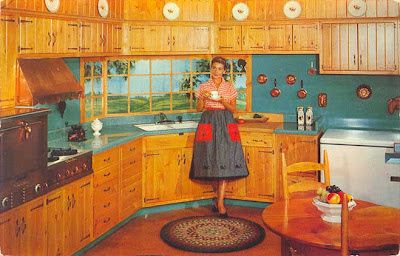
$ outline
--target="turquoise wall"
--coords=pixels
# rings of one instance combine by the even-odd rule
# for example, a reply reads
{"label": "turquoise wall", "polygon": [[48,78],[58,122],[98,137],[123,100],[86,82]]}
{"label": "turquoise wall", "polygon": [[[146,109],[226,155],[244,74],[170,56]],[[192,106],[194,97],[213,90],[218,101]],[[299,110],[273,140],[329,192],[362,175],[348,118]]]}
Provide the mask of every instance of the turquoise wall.
{"label": "turquoise wall", "polygon": [[[366,120],[371,120],[378,121],[383,125],[393,127],[382,127],[385,128],[400,128],[400,120],[398,112],[392,115],[387,112],[387,100],[396,96],[400,96],[400,76],[379,76],[357,75],[322,75],[318,74],[311,76],[307,74],[307,70],[313,61],[315,68],[318,59],[318,55],[254,55],[252,62],[252,78],[253,84],[252,97],[252,108],[254,112],[269,112],[282,113],[290,115],[296,115],[296,106],[312,106],[316,116],[321,116],[326,120],[330,120],[330,125],[334,126],[332,120],[346,120],[343,125],[351,125],[350,121],[358,120],[362,122]],[[361,84],[368,84],[372,89],[372,95],[369,99],[361,100],[356,95],[356,88]],[[327,107],[323,108],[318,107],[317,97],[320,92],[328,93],[328,101]],[[275,77],[278,83],[278,87],[281,91],[281,95],[276,98],[271,97],[269,93],[273,86],[273,81]],[[308,93],[307,97],[303,99],[299,99],[296,93],[300,86],[300,79],[304,79],[304,87]],[[292,86],[287,85],[285,79],[288,74],[294,74],[297,79],[296,83]],[[268,83],[261,85],[257,82],[257,76],[261,73],[267,74]]]}
{"label": "turquoise wall", "polygon": [[[38,105],[38,107],[42,107],[51,109],[51,112],[48,117],[48,131],[58,129],[65,128],[66,121],[69,125],[74,124],[79,124],[80,120],[80,104],[79,100],[66,100],[66,109],[62,118],[57,108],[57,104],[52,104]],[[80,58],[66,58],[64,60],[68,67],[70,68],[79,84],[80,76]]]}

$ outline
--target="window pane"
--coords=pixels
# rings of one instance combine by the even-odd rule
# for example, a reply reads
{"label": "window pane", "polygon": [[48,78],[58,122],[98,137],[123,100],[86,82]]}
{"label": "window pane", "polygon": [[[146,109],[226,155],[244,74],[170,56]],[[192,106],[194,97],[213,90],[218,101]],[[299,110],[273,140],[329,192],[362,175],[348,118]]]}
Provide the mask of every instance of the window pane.
{"label": "window pane", "polygon": [[150,77],[148,76],[131,76],[130,79],[130,92],[136,94],[146,93],[150,93]]}
{"label": "window pane", "polygon": [[236,89],[245,89],[246,87],[246,75],[244,74],[234,74],[233,76],[234,84]]}
{"label": "window pane", "polygon": [[124,60],[115,60],[111,61],[108,61],[107,65],[108,75],[116,75],[127,74],[128,62]]}
{"label": "window pane", "polygon": [[223,77],[226,81],[231,82],[232,82],[231,79],[231,75],[229,74],[224,74]]}
{"label": "window pane", "polygon": [[91,117],[91,98],[85,98],[85,118],[90,119]]}
{"label": "window pane", "polygon": [[233,60],[227,60],[226,67],[226,72],[230,72],[231,70],[231,61]]}
{"label": "window pane", "polygon": [[94,98],[93,100],[93,104],[94,116],[97,117],[102,115],[103,100],[102,98]]}
{"label": "window pane", "polygon": [[245,67],[247,63],[246,64],[246,60],[242,59],[237,59],[239,60],[232,60],[233,62],[233,72],[246,72]]}
{"label": "window pane", "polygon": [[171,67],[170,65],[171,61],[169,60],[154,60],[150,63],[152,63],[152,73],[155,74],[167,74],[171,73]]}
{"label": "window pane", "polygon": [[107,108],[107,113],[111,114],[122,113],[127,113],[128,111],[128,97],[124,96],[108,96],[107,99],[108,103]]}
{"label": "window pane", "polygon": [[84,82],[85,93],[85,97],[87,97],[91,96],[92,90],[92,85],[91,81],[93,80],[90,79],[85,79]]}
{"label": "window pane", "polygon": [[236,103],[236,106],[238,110],[246,110],[246,93],[247,92],[239,90],[241,91],[238,91],[238,95]]}
{"label": "window pane", "polygon": [[130,74],[150,74],[150,61],[148,60],[132,60],[130,64]]}
{"label": "window pane", "polygon": [[102,62],[95,62],[94,65],[94,76],[101,76],[102,74]]}
{"label": "window pane", "polygon": [[190,93],[187,93],[183,94],[173,94],[173,99],[172,106],[173,110],[181,110],[190,109]]}
{"label": "window pane", "polygon": [[153,76],[152,79],[152,92],[169,92],[171,87],[170,86],[170,76],[164,75],[160,75],[162,76]]}
{"label": "window pane", "polygon": [[128,88],[127,77],[108,77],[107,88],[108,95],[109,94],[127,94],[128,92]]}
{"label": "window pane", "polygon": [[146,96],[134,96],[130,97],[130,111],[133,112],[149,112],[150,110],[150,98],[147,94]]}
{"label": "window pane", "polygon": [[192,79],[193,79],[193,90],[197,90],[199,88],[200,84],[201,84],[209,80],[210,79],[210,75],[206,74],[201,74],[199,75],[194,75]]}
{"label": "window pane", "polygon": [[190,72],[190,60],[173,60],[172,63],[172,67],[173,73],[181,73]]}
{"label": "window pane", "polygon": [[196,59],[192,60],[192,72],[200,73],[201,72],[210,72],[210,60],[206,59],[208,60],[203,59],[199,60],[200,59]]}
{"label": "window pane", "polygon": [[164,94],[166,95],[153,95],[152,98],[152,111],[170,110],[170,95],[168,94]]}
{"label": "window pane", "polygon": [[92,72],[91,68],[93,63],[91,62],[85,62],[84,67],[84,77],[90,77],[92,73]]}
{"label": "window pane", "polygon": [[172,84],[173,82],[173,92],[183,91],[187,91],[190,90],[190,76],[188,75],[175,75],[171,78],[173,79]]}
{"label": "window pane", "polygon": [[94,81],[94,87],[93,91],[94,95],[101,95],[103,94],[102,79],[100,78],[95,78]]}

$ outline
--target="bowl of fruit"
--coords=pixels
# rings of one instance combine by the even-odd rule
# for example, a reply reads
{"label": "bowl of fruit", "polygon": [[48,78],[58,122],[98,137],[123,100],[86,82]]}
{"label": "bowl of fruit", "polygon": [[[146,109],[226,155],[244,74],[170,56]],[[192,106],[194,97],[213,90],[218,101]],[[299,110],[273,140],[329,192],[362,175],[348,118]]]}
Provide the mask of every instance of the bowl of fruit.
{"label": "bowl of fruit", "polygon": [[[318,209],[318,210],[322,212],[321,218],[325,221],[333,223],[341,223],[341,203],[345,194],[338,186],[332,185],[333,186],[328,186],[324,189],[320,187],[317,191],[318,196],[313,199],[313,203]],[[356,203],[353,198],[350,194],[346,194],[347,195],[349,211],[353,209],[356,205]]]}

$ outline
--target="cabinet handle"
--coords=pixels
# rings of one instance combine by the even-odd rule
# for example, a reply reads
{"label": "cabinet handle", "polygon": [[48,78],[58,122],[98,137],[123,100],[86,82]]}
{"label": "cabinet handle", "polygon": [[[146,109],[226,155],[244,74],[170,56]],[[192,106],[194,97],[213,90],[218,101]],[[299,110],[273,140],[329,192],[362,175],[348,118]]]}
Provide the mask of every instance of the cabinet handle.
{"label": "cabinet handle", "polygon": [[178,167],[180,164],[180,160],[181,162],[180,155],[178,155],[177,157],[177,161]]}
{"label": "cabinet handle", "polygon": [[144,201],[145,202],[157,200],[159,200],[158,196],[157,198],[145,198]]}
{"label": "cabinet handle", "polygon": [[19,51],[29,50],[33,50],[33,47],[22,47],[18,46],[18,51],[21,52]]}
{"label": "cabinet handle", "polygon": [[167,38],[167,45],[169,46],[171,42],[169,35]]}
{"label": "cabinet handle", "polygon": [[109,162],[111,158],[109,157],[102,160],[105,162]]}
{"label": "cabinet handle", "polygon": [[249,153],[247,153],[247,158],[246,156],[247,160],[247,163],[250,164],[250,160]]}
{"label": "cabinet handle", "polygon": [[107,208],[110,207],[111,203],[109,201],[107,204],[103,206],[103,208]]}
{"label": "cabinet handle", "polygon": [[156,156],[161,155],[159,153],[155,153],[149,154],[145,153],[144,156],[144,157],[151,156]]}
{"label": "cabinet handle", "polygon": [[258,194],[258,196],[265,196],[270,197],[274,197],[274,193],[270,194]]}
{"label": "cabinet handle", "polygon": [[219,46],[220,49],[231,49],[234,47],[223,46]]}
{"label": "cabinet handle", "polygon": [[391,176],[390,179],[391,182],[400,182],[400,176]]}
{"label": "cabinet handle", "polygon": [[108,187],[104,189],[103,188],[103,192],[109,192],[111,188],[112,187]]}
{"label": "cabinet handle", "polygon": [[136,148],[134,147],[129,149],[130,152],[135,151]]}
{"label": "cabinet handle", "polygon": [[82,187],[79,188],[82,188],[90,185],[91,183],[91,181],[88,182],[80,186]]}
{"label": "cabinet handle", "polygon": [[84,27],[90,27],[90,25],[86,24],[82,24],[79,26]]}
{"label": "cabinet handle", "polygon": [[245,36],[243,36],[242,39],[242,46],[245,46]]}
{"label": "cabinet handle", "polygon": [[266,151],[260,150],[257,152],[268,153],[274,154],[274,150]]}
{"label": "cabinet handle", "polygon": [[240,45],[240,36],[238,36],[237,39],[237,45]]}
{"label": "cabinet handle", "polygon": [[87,235],[80,240],[82,241],[88,239],[90,236],[90,234]]}
{"label": "cabinet handle", "polygon": [[53,37],[53,41],[52,46],[54,46],[57,40],[56,34],[53,32],[52,35]]}
{"label": "cabinet handle", "polygon": [[134,188],[128,191],[131,193],[136,191],[136,188]]}
{"label": "cabinet handle", "polygon": [[102,176],[107,177],[111,175],[111,173],[109,172],[105,174]]}
{"label": "cabinet handle", "polygon": [[70,47],[66,49],[70,50],[78,50],[78,48],[74,47]]}
{"label": "cabinet handle", "polygon": [[176,45],[175,44],[175,37],[173,35],[172,40],[172,46]]}
{"label": "cabinet handle", "polygon": [[66,26],[74,27],[78,27],[78,24],[69,24]]}
{"label": "cabinet handle", "polygon": [[71,207],[71,200],[69,195],[68,194],[67,201],[67,210],[68,212]]}
{"label": "cabinet handle", "polygon": [[50,32],[48,32],[48,44],[47,42],[48,46],[50,46],[52,39]]}
{"label": "cabinet handle", "polygon": [[295,36],[293,37],[294,43],[295,44],[297,44],[297,37]]}
{"label": "cabinet handle", "polygon": [[79,47],[80,50],[89,50],[91,48],[87,47]]}
{"label": "cabinet handle", "polygon": [[18,220],[17,218],[16,222],[16,226],[15,233],[16,237],[18,237],[20,232],[19,218]]}
{"label": "cabinet handle", "polygon": [[25,217],[23,217],[22,220],[22,229],[21,233],[24,234],[25,231],[27,226],[26,224]]}
{"label": "cabinet handle", "polygon": [[183,164],[186,165],[186,156],[187,155],[183,154]]}
{"label": "cabinet handle", "polygon": [[54,201],[61,198],[60,194],[59,196],[55,197],[56,198],[48,199],[46,200],[46,204],[49,204]]}
{"label": "cabinet handle", "polygon": [[30,210],[30,211],[34,211],[35,210],[43,207],[44,205],[44,203],[42,203],[38,205],[31,209]]}
{"label": "cabinet handle", "polygon": [[354,53],[353,58],[353,62],[355,66],[356,64],[356,55]]}
{"label": "cabinet handle", "polygon": [[362,65],[362,55],[360,53],[360,65]]}
{"label": "cabinet handle", "polygon": [[72,208],[74,208],[76,203],[76,200],[74,194],[72,196]]}
{"label": "cabinet handle", "polygon": [[109,222],[111,219],[109,216],[107,219],[102,222],[105,223],[105,224]]}
{"label": "cabinet handle", "polygon": [[291,45],[291,36],[289,34],[288,39],[288,44]]}
{"label": "cabinet handle", "polygon": [[33,23],[33,21],[31,20],[27,20],[21,19],[20,18],[19,23]]}

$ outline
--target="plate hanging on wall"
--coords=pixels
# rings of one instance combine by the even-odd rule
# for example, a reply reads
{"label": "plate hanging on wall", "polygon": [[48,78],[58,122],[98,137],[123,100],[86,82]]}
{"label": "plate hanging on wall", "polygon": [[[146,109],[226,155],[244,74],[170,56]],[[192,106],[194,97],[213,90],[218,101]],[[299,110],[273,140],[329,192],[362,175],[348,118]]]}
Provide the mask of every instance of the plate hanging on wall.
{"label": "plate hanging on wall", "polygon": [[295,1],[291,0],[286,3],[283,8],[283,11],[286,17],[292,19],[296,18],[299,16],[300,16],[302,9],[300,3],[297,1]]}
{"label": "plate hanging on wall", "polygon": [[60,6],[60,0],[45,0],[45,5],[49,12],[54,13],[56,13],[58,10]]}
{"label": "plate hanging on wall", "polygon": [[107,0],[99,0],[98,3],[98,7],[97,5],[98,9],[99,15],[104,18],[108,16],[109,10],[109,6]]}
{"label": "plate hanging on wall", "polygon": [[263,74],[259,74],[257,77],[257,82],[260,84],[265,84],[267,82],[268,78],[265,74],[261,73]]}
{"label": "plate hanging on wall", "polygon": [[363,0],[350,0],[348,4],[348,11],[351,16],[355,17],[359,17],[364,15],[366,11],[366,2]]}
{"label": "plate hanging on wall", "polygon": [[163,14],[166,19],[170,20],[174,20],[178,18],[179,17],[180,9],[178,5],[176,3],[172,2],[169,2],[165,4],[163,8]]}
{"label": "plate hanging on wall", "polygon": [[243,20],[247,19],[247,18],[249,14],[249,7],[244,3],[237,3],[237,4],[233,6],[232,10],[232,14],[235,19],[239,21],[243,21]]}

